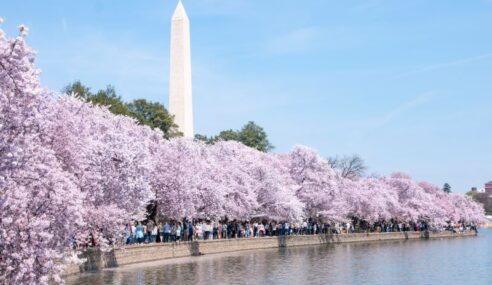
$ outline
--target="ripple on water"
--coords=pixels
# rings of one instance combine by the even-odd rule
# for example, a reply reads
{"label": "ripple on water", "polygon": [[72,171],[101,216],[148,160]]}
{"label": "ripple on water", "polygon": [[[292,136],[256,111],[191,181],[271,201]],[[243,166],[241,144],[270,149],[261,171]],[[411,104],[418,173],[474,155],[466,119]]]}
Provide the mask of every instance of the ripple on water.
{"label": "ripple on water", "polygon": [[455,285],[467,284],[474,285],[492,285],[492,230],[482,230],[478,237],[419,241],[405,241],[359,244],[347,244],[275,249],[256,251],[247,251],[228,254],[213,255],[129,266],[97,273],[68,277],[67,285],[127,285],[200,284],[218,285],[223,284],[281,284],[285,285],[324,284],[391,285],[395,284],[408,285],[436,284]]}

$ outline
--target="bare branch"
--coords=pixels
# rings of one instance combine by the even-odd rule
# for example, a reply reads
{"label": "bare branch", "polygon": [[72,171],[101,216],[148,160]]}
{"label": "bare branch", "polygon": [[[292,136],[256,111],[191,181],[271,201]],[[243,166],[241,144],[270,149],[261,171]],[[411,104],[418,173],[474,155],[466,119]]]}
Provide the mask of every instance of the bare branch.
{"label": "bare branch", "polygon": [[356,180],[361,177],[365,175],[367,168],[363,159],[359,155],[355,154],[354,155],[348,156],[339,157],[337,156],[328,158],[328,164],[334,169],[343,177],[352,180]]}

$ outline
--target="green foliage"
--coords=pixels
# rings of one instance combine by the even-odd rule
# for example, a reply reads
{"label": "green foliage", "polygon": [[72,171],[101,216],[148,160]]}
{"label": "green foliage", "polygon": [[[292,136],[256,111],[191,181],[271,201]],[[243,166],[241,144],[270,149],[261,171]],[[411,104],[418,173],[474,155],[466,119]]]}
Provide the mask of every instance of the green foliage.
{"label": "green foliage", "polygon": [[120,96],[117,95],[115,90],[113,86],[108,85],[105,90],[100,90],[95,94],[91,92],[90,88],[83,85],[80,81],[77,81],[65,87],[61,92],[68,94],[74,94],[78,97],[88,102],[91,102],[96,105],[108,106],[110,111],[115,114],[122,115],[129,115],[129,111],[126,105],[122,100]]}
{"label": "green foliage", "polygon": [[88,101],[92,102],[93,104],[98,105],[109,106],[109,110],[113,113],[119,115],[124,115],[126,116],[130,115],[128,108],[124,102],[122,101],[121,97],[117,95],[115,89],[111,86],[107,86],[105,90],[99,90],[96,94],[91,96]]}
{"label": "green foliage", "polygon": [[446,183],[445,183],[443,187],[443,191],[449,194],[450,192],[451,194],[451,188],[450,184]]}
{"label": "green foliage", "polygon": [[80,81],[76,81],[73,83],[68,85],[62,89],[62,93],[69,94],[69,95],[73,94],[80,98],[81,98],[87,101],[91,96],[93,96],[91,92],[90,93],[90,88],[86,87],[87,86],[82,85]]}
{"label": "green foliage", "polygon": [[266,133],[263,128],[257,125],[252,121],[250,121],[243,127],[239,133],[239,141],[248,146],[253,147],[263,152],[267,152],[273,149],[273,145],[269,141]]}
{"label": "green foliage", "polygon": [[231,129],[232,130],[229,130],[221,131],[218,136],[216,136],[214,140],[217,141],[221,140],[228,141],[230,140],[243,142],[245,144],[242,140],[242,138],[239,131],[235,131]]}
{"label": "green foliage", "polygon": [[207,136],[199,134],[195,134],[194,140],[195,139],[197,141],[202,141],[208,144],[211,144],[210,138],[207,137]]}
{"label": "green foliage", "polygon": [[137,99],[130,103],[125,103],[112,86],[107,86],[105,90],[100,90],[95,94],[91,92],[90,88],[83,85],[80,81],[77,81],[65,87],[62,91],[63,93],[74,94],[79,97],[88,102],[91,102],[96,105],[108,106],[109,109],[113,114],[129,116],[134,118],[141,124],[146,125],[152,128],[158,128],[163,132],[165,138],[177,137],[183,135],[178,131],[178,127],[174,121],[174,116],[171,115],[163,105],[157,102],[149,102],[144,99]]}
{"label": "green foliage", "polygon": [[144,99],[138,99],[127,105],[131,116],[137,119],[141,124],[149,126],[153,128],[158,128],[162,130],[166,138],[177,137],[183,134],[178,131],[178,127],[174,121],[174,117],[167,111],[163,105],[157,102],[149,102]]}
{"label": "green foliage", "polygon": [[263,128],[258,125],[252,121],[250,121],[239,130],[226,130],[221,132],[215,136],[209,137],[199,134],[195,135],[195,139],[198,140],[203,141],[209,144],[212,144],[218,141],[229,141],[231,140],[240,142],[247,146],[251,147],[263,152],[267,152],[273,149],[274,147],[269,141],[266,133]]}

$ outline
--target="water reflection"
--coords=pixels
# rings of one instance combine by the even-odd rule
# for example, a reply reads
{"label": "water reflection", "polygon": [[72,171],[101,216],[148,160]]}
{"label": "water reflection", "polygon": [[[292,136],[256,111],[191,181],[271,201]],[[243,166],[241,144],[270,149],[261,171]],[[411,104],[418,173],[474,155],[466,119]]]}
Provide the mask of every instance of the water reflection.
{"label": "water reflection", "polygon": [[68,278],[67,285],[101,285],[112,284],[116,285],[131,284],[145,285],[170,284],[296,284],[416,284],[492,284],[492,230],[483,230],[479,237],[422,241],[409,241],[360,244],[348,244],[276,249],[259,251],[248,251],[225,255],[211,255],[121,268],[94,274],[89,274]]}

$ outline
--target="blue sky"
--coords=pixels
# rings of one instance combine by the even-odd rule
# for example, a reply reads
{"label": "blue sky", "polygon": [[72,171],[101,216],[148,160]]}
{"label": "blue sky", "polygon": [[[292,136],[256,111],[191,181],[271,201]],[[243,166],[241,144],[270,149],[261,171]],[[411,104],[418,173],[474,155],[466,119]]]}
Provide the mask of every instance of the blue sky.
{"label": "blue sky", "polygon": [[[492,0],[449,1],[439,0],[392,1],[388,0],[342,1],[313,0],[307,1],[277,0],[183,0],[191,21],[195,124],[195,132],[210,135],[225,129],[238,128],[251,119],[265,128],[278,152],[288,151],[294,144],[305,144],[318,149],[323,156],[358,153],[365,159],[372,173],[387,174],[397,170],[404,171],[419,180],[427,180],[440,185],[448,181],[456,192],[464,192],[472,186],[483,187],[483,183],[492,179],[492,39],[490,32],[492,25]],[[49,88],[59,90],[68,83],[77,79],[96,90],[111,84],[124,99],[145,98],[167,104],[168,88],[170,19],[177,0],[148,0],[144,1],[102,0],[69,1],[55,0],[3,0],[0,14],[6,21],[2,27],[11,35],[16,35],[15,26],[24,22],[30,29],[29,43],[38,51],[37,65],[43,70],[42,81]]]}

